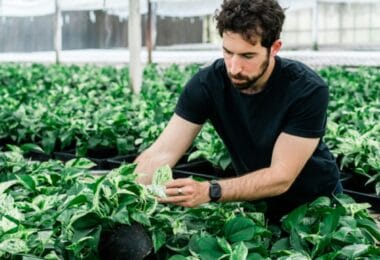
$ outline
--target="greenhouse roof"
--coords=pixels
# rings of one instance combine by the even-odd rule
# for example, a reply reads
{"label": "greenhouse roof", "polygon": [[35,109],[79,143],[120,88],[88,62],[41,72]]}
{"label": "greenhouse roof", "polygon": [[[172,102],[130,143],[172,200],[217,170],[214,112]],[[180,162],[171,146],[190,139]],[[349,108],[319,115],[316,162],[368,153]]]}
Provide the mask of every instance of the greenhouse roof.
{"label": "greenhouse roof", "polygon": [[[223,1],[219,0],[151,0],[157,4],[157,15],[176,17],[182,17],[201,16],[213,14]],[[55,11],[55,1],[51,0],[0,0],[0,16],[12,17],[29,16],[39,16],[53,14]],[[57,0],[62,11],[104,10],[122,16],[128,16],[129,0]],[[379,0],[280,0],[281,5],[291,10],[314,7],[317,2],[346,3],[379,3]],[[143,14],[147,13],[147,0],[140,0],[140,13]]]}

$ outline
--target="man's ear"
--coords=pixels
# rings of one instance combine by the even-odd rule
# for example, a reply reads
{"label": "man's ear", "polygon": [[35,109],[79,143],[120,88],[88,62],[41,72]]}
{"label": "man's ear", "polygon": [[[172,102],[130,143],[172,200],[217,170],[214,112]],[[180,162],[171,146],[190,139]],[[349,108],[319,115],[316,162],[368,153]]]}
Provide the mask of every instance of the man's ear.
{"label": "man's ear", "polygon": [[282,46],[282,42],[281,39],[278,39],[272,44],[271,49],[271,55],[273,56],[277,55],[277,54],[280,50]]}

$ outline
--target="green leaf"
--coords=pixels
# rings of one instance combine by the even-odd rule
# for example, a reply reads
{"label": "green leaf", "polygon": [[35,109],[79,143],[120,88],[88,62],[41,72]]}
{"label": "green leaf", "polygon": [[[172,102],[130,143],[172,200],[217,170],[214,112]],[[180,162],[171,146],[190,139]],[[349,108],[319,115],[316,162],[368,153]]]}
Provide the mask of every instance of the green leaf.
{"label": "green leaf", "polygon": [[128,210],[126,207],[121,207],[123,208],[118,209],[116,213],[111,217],[112,221],[119,223],[126,224],[126,225],[130,225],[130,222]]}
{"label": "green leaf", "polygon": [[206,236],[199,237],[193,236],[190,242],[189,247],[190,245],[190,250],[194,252],[203,260],[213,260],[218,259],[224,255],[224,251],[220,248],[216,238],[209,235],[204,235]]}
{"label": "green leaf", "polygon": [[76,229],[79,230],[87,230],[95,227],[99,225],[102,221],[100,217],[95,213],[91,212],[88,212],[77,215],[74,215],[72,219],[71,220],[71,226]]}
{"label": "green leaf", "polygon": [[350,259],[354,259],[354,258],[358,257],[367,253],[370,247],[370,245],[362,244],[353,244],[355,245],[350,245],[343,247],[340,251],[340,253],[341,255]]}
{"label": "green leaf", "polygon": [[19,182],[19,183],[23,185],[27,190],[36,191],[36,184],[34,180],[31,176],[27,175],[15,175]]}
{"label": "green leaf", "polygon": [[142,224],[146,226],[151,226],[151,224],[149,218],[147,214],[143,212],[134,211],[131,215],[131,218],[137,222]]}
{"label": "green leaf", "polygon": [[351,204],[347,204],[343,205],[346,210],[353,216],[360,212],[364,211],[372,207],[371,206],[369,203],[353,203]]}
{"label": "green leaf", "polygon": [[342,214],[342,212],[340,207],[333,209],[327,216],[326,215],[320,224],[319,231],[321,235],[326,235],[334,231],[338,225],[340,217]]}
{"label": "green leaf", "polygon": [[57,138],[55,133],[51,132],[47,132],[42,139],[42,143],[43,149],[47,154],[51,154],[54,150],[54,149],[56,142]]}
{"label": "green leaf", "polygon": [[167,235],[166,234],[164,231],[155,229],[153,231],[152,237],[154,249],[154,252],[157,253],[160,248],[165,244]]}
{"label": "green leaf", "polygon": [[10,253],[8,254],[14,255],[22,253],[28,252],[29,249],[25,241],[17,238],[9,238],[11,239],[6,239],[0,242],[0,255],[1,257],[1,252]]}
{"label": "green leaf", "polygon": [[11,180],[9,181],[8,181],[0,183],[0,194],[3,194],[9,187],[13,186],[13,185],[18,183],[19,182],[15,180]]}
{"label": "green leaf", "polygon": [[255,233],[255,225],[253,221],[251,219],[243,217],[235,217],[227,222],[224,227],[224,232],[226,239],[232,243],[238,242],[241,241],[246,241],[250,240],[254,237]]}
{"label": "green leaf", "polygon": [[333,239],[344,243],[345,244],[355,244],[360,243],[361,239],[362,241],[363,235],[361,231],[360,233],[360,230],[354,226],[350,226],[344,227],[344,226],[340,228],[335,232],[333,233],[332,234]]}
{"label": "green leaf", "polygon": [[230,254],[232,251],[231,245],[228,242],[224,237],[220,238],[221,237],[217,237],[217,241],[220,247],[225,253]]}
{"label": "green leaf", "polygon": [[127,164],[120,166],[117,170],[118,173],[123,176],[128,176],[133,174],[137,164],[133,163],[131,164]]}
{"label": "green leaf", "polygon": [[152,182],[153,185],[164,185],[170,181],[173,180],[173,177],[171,168],[167,165],[164,166],[159,168],[154,172]]}
{"label": "green leaf", "polygon": [[161,185],[158,185],[152,184],[147,186],[149,192],[153,194],[155,196],[162,198],[166,198],[167,196],[165,192],[166,190],[165,186]]}
{"label": "green leaf", "polygon": [[154,195],[158,197],[165,198],[166,198],[165,188],[165,184],[174,179],[173,178],[173,177],[171,168],[167,165],[164,166],[159,168],[155,171],[153,175],[152,184],[148,186],[148,190]]}
{"label": "green leaf", "polygon": [[101,177],[97,179],[92,187],[93,193],[94,193],[93,202],[93,207],[94,211],[100,214],[101,214],[101,194],[102,186],[103,182],[105,182],[107,176],[101,176]]}
{"label": "green leaf", "polygon": [[287,253],[288,255],[277,258],[275,259],[278,260],[311,260],[311,258],[299,252],[292,250],[294,251],[288,251]]}
{"label": "green leaf", "polygon": [[291,248],[290,242],[289,238],[282,238],[278,240],[273,244],[273,245],[271,249],[271,253],[274,253],[286,250],[290,250]]}
{"label": "green leaf", "polygon": [[222,158],[219,163],[221,168],[224,170],[226,170],[229,165],[231,165],[231,159],[228,155],[228,157]]}
{"label": "green leaf", "polygon": [[330,207],[331,203],[331,202],[330,198],[323,196],[321,196],[309,204],[309,209],[316,208],[323,208]]}
{"label": "green leaf", "polygon": [[307,251],[307,244],[302,239],[300,235],[296,229],[295,228],[291,230],[290,237],[290,244],[292,248],[298,251]]}
{"label": "green leaf", "polygon": [[244,243],[243,242],[239,242],[236,246],[233,247],[233,250],[230,256],[230,260],[239,260],[246,259],[248,254],[248,250]]}
{"label": "green leaf", "polygon": [[90,160],[86,158],[74,158],[76,159],[72,159],[65,163],[66,167],[72,167],[82,169],[89,169],[95,166],[96,166],[96,164]]}
{"label": "green leaf", "polygon": [[188,161],[190,161],[200,158],[204,157],[205,152],[198,150],[193,152],[188,156]]}
{"label": "green leaf", "polygon": [[310,254],[313,259],[317,256],[325,252],[325,251],[331,244],[332,239],[331,238],[331,234],[330,234],[322,237],[318,236],[319,240],[316,245],[312,248],[312,250],[311,254]]}
{"label": "green leaf", "polygon": [[88,202],[88,199],[86,195],[80,194],[81,195],[70,197],[69,197],[65,203],[64,202],[65,208],[69,208],[75,205],[80,204],[85,204],[83,203]]}
{"label": "green leaf", "polygon": [[331,252],[320,256],[315,259],[317,260],[329,260],[336,259],[339,254],[339,252]]}
{"label": "green leaf", "polygon": [[307,210],[307,205],[305,204],[295,209],[288,214],[283,221],[283,223],[282,225],[284,229],[285,230],[289,232],[294,228],[298,227],[302,221],[305,217]]}
{"label": "green leaf", "polygon": [[18,223],[13,221],[13,219],[9,219],[8,217],[4,216],[0,218],[0,234],[2,233],[6,233],[18,227]]}
{"label": "green leaf", "polygon": [[37,235],[38,235],[38,240],[42,241],[41,242],[44,246],[45,248],[45,246],[50,240],[53,234],[53,231],[51,230],[47,230],[43,231],[39,231]]}
{"label": "green leaf", "polygon": [[178,254],[176,255],[171,256],[168,260],[187,260],[187,258],[185,256],[179,255]]}
{"label": "green leaf", "polygon": [[[45,260],[48,258],[43,258],[32,255],[22,255],[22,260]],[[59,260],[59,258],[55,258],[58,260]]]}
{"label": "green leaf", "polygon": [[249,253],[246,259],[249,260],[266,260],[269,258],[266,258],[261,255],[257,253]]}
{"label": "green leaf", "polygon": [[24,144],[20,146],[21,150],[25,153],[32,151],[41,152],[41,153],[45,153],[41,147],[37,145],[32,143],[27,143],[29,144]]}
{"label": "green leaf", "polygon": [[357,219],[357,223],[358,227],[365,229],[379,242],[380,242],[380,230],[377,224],[373,220],[365,219]]}

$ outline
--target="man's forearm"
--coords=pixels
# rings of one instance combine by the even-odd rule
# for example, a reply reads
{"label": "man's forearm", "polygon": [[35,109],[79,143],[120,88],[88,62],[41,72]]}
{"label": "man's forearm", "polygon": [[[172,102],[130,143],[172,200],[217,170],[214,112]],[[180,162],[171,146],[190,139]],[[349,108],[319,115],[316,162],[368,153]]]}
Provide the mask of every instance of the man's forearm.
{"label": "man's forearm", "polygon": [[222,188],[222,197],[219,201],[248,201],[271,197],[279,195],[287,191],[293,181],[294,180],[289,180],[286,176],[282,177],[280,173],[271,168],[264,168],[257,171],[247,174],[243,176],[229,179],[221,180],[219,182]]}
{"label": "man's forearm", "polygon": [[136,158],[134,162],[138,164],[135,170],[138,173],[137,182],[143,184],[149,184],[152,182],[152,178],[154,170],[154,162],[153,164],[149,157],[149,152],[150,151],[146,150]]}

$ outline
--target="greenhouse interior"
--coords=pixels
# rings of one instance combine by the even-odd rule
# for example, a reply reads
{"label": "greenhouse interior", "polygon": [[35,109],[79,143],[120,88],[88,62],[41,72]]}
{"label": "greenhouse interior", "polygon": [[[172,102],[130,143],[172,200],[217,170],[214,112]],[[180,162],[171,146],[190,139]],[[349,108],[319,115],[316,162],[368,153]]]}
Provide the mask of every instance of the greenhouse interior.
{"label": "greenhouse interior", "polygon": [[[239,260],[250,259],[380,259],[380,0],[67,0],[0,0],[0,259],[100,259]],[[280,20],[282,11],[286,16],[282,25],[269,26]]]}

